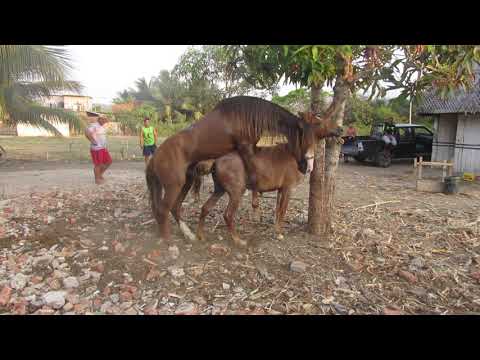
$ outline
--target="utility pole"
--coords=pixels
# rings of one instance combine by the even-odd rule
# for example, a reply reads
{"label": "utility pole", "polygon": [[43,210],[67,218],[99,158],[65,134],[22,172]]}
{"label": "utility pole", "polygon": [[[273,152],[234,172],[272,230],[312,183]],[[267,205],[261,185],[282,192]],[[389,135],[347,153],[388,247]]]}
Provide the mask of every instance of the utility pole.
{"label": "utility pole", "polygon": [[412,106],[413,98],[411,95],[410,103],[409,118],[409,124],[412,124]]}

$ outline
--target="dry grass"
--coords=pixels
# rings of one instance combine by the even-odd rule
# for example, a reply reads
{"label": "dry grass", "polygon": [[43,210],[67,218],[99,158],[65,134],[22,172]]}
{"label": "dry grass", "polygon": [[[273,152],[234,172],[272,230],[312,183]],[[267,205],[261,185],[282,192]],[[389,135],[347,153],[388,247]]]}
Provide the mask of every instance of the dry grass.
{"label": "dry grass", "polygon": [[[90,160],[89,141],[84,137],[72,137],[68,138],[60,137],[1,137],[0,142],[7,152],[7,158],[11,159],[34,160]],[[108,136],[109,151],[114,159],[120,159],[123,150],[126,155],[128,149],[128,158],[142,158],[141,148],[138,145],[138,138],[134,136]]]}

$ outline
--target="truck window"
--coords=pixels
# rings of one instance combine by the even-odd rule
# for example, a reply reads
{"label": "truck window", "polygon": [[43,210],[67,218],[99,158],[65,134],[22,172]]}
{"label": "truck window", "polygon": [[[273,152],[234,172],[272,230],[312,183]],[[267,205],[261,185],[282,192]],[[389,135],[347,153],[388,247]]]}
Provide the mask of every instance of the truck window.
{"label": "truck window", "polygon": [[419,136],[425,135],[430,136],[432,135],[430,131],[429,131],[425,128],[415,128],[415,135],[417,136],[421,135]]}
{"label": "truck window", "polygon": [[399,132],[400,140],[410,140],[412,137],[412,129],[410,128],[399,128]]}

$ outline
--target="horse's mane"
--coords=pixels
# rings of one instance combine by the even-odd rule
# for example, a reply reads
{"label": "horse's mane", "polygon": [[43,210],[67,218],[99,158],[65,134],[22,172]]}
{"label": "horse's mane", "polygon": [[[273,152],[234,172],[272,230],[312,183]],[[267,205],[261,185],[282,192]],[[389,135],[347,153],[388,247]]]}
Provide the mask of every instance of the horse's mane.
{"label": "horse's mane", "polygon": [[290,151],[295,152],[303,140],[303,134],[298,125],[298,122],[303,120],[280,106],[269,101],[259,98],[247,96],[238,96],[222,100],[214,109],[222,113],[231,123],[236,131],[249,138],[258,139],[263,136],[285,136],[288,142]]}

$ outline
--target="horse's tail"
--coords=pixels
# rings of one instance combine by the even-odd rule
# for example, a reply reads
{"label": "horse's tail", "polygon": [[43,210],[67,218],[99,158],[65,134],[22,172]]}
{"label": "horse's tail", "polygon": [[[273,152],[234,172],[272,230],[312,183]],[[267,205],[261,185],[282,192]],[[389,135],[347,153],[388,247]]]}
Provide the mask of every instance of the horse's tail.
{"label": "horse's tail", "polygon": [[225,193],[226,190],[225,189],[221,184],[218,178],[217,173],[218,172],[217,167],[217,162],[214,162],[211,169],[211,174],[214,185],[214,193],[221,193],[221,194]]}
{"label": "horse's tail", "polygon": [[159,207],[159,201],[162,197],[162,193],[163,187],[159,179],[154,170],[153,165],[153,159],[151,159],[148,164],[146,170],[146,178],[147,186],[149,191],[152,210],[154,217],[157,218],[158,211]]}

